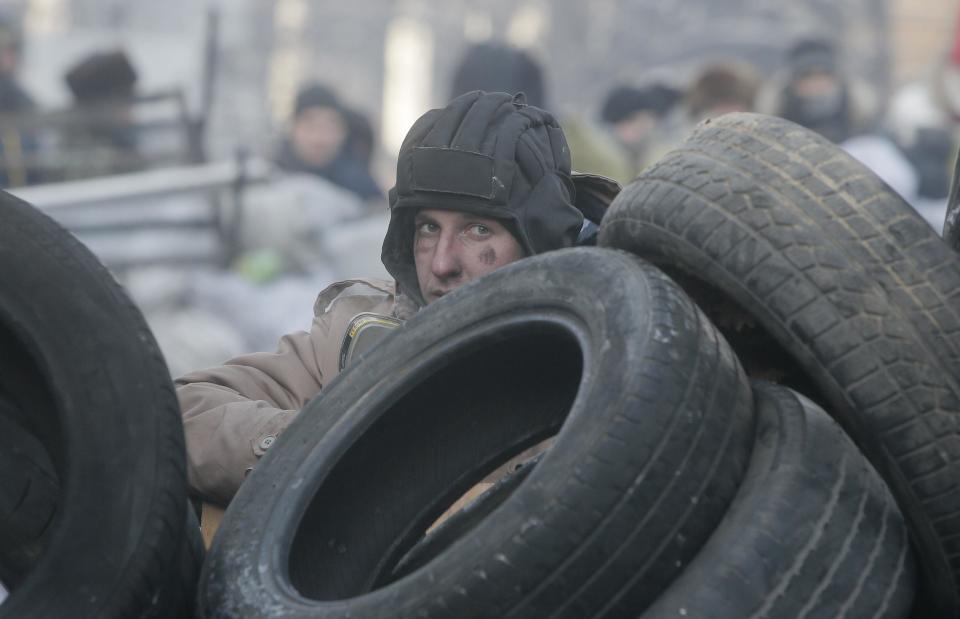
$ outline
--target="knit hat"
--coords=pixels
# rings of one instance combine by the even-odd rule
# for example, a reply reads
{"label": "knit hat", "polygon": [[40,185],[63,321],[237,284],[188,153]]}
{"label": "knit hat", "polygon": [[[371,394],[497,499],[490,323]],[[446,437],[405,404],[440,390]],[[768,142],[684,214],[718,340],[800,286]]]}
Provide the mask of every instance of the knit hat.
{"label": "knit hat", "polygon": [[413,258],[414,216],[421,207],[460,211],[501,220],[529,255],[574,245],[583,224],[583,215],[574,205],[575,191],[571,175],[570,152],[561,128],[550,113],[524,103],[522,95],[474,91],[456,98],[445,108],[431,110],[418,119],[407,135],[400,149],[396,185],[390,192],[391,219],[383,245],[382,262],[406,294],[423,305]]}
{"label": "knit hat", "polygon": [[479,90],[490,92],[523,92],[528,103],[533,106],[542,108],[546,107],[546,91],[543,72],[538,62],[526,52],[518,48],[501,43],[485,42],[473,45],[466,52],[460,61],[451,81],[451,99],[468,92]]}
{"label": "knit hat", "polygon": [[838,70],[837,52],[832,42],[825,39],[811,38],[813,39],[803,39],[795,43],[787,53],[787,62],[791,75],[795,77],[800,77],[814,73],[836,74]]}
{"label": "knit hat", "polygon": [[677,90],[661,84],[652,84],[642,87],[637,87],[625,85],[614,87],[609,93],[603,105],[601,112],[601,119],[608,124],[615,124],[627,119],[641,111],[649,111],[659,116],[667,114],[670,110],[681,98],[682,94]]}
{"label": "knit hat", "polygon": [[304,111],[309,108],[322,107],[330,108],[342,112],[343,108],[335,92],[330,88],[321,84],[310,84],[300,89],[297,95],[294,106],[293,116],[297,117]]}
{"label": "knit hat", "polygon": [[125,52],[120,50],[106,52],[94,53],[73,66],[67,73],[65,77],[67,84],[77,101],[84,102],[93,102],[132,96],[137,79],[137,74]]}

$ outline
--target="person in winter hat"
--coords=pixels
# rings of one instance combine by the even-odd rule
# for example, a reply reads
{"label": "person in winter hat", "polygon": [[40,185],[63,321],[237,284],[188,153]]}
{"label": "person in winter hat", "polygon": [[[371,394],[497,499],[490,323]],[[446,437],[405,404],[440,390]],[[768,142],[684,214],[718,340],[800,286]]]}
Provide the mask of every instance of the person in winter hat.
{"label": "person in winter hat", "polygon": [[43,178],[42,170],[30,162],[35,159],[40,149],[39,138],[36,127],[29,122],[18,122],[19,118],[25,118],[37,111],[37,105],[21,83],[19,75],[23,56],[24,36],[18,20],[8,11],[0,10],[0,112],[8,117],[0,144],[0,187],[9,188],[41,182]]}
{"label": "person in winter hat", "polygon": [[355,135],[354,127],[361,119],[362,115],[346,107],[332,89],[323,84],[313,83],[301,88],[295,100],[288,133],[280,144],[275,159],[278,166],[285,171],[315,175],[351,192],[364,201],[382,202],[382,191],[369,172],[369,156],[358,155],[355,140],[366,138]]}
{"label": "person in winter hat", "polygon": [[631,165],[631,171],[634,176],[667,150],[667,129],[673,112],[680,102],[683,95],[680,91],[662,83],[651,83],[640,86],[618,85],[610,90],[601,108],[600,118],[609,128],[616,141],[622,148]]}
{"label": "person in winter hat", "polygon": [[[527,255],[574,245],[583,225],[583,215],[574,205],[575,191],[571,175],[569,149],[559,125],[550,113],[526,104],[521,96],[475,91],[456,98],[448,107],[427,113],[414,124],[401,147],[395,188],[390,192],[391,220],[383,247],[382,260],[403,291],[419,304],[435,299],[453,287],[470,280],[472,275]],[[486,242],[476,245],[483,256],[464,255],[461,264],[443,264],[443,255],[426,255],[441,231],[423,222],[439,217],[464,221],[484,221],[484,238],[495,238],[500,230],[509,235],[499,252]],[[474,230],[466,229],[457,234],[473,235]],[[436,264],[426,264],[430,256]]]}
{"label": "person in winter hat", "polygon": [[494,91],[515,93],[522,92],[527,103],[532,106],[545,109],[547,105],[547,96],[545,78],[540,63],[526,51],[517,47],[503,43],[493,41],[473,44],[464,53],[459,61],[452,77],[449,91],[451,100],[466,93],[479,90],[490,92]]}
{"label": "person in winter hat", "polygon": [[876,127],[878,107],[876,97],[869,86],[844,69],[842,52],[833,41],[816,36],[800,38],[785,52],[785,67],[766,84],[758,99],[758,111],[780,116],[816,132],[828,139],[839,144],[852,137],[874,131]]}
{"label": "person in winter hat", "polygon": [[64,81],[73,96],[73,116],[75,120],[63,128],[59,145],[64,161],[61,180],[75,180],[136,171],[147,167],[147,162],[140,149],[140,128],[134,113],[138,73],[129,55],[122,48],[95,52],[83,57],[69,68],[63,76]]}
{"label": "person in winter hat", "polygon": [[571,173],[569,151],[562,129],[550,113],[525,103],[522,95],[476,91],[459,96],[443,108],[428,111],[412,126],[399,152],[396,186],[390,191],[391,218],[382,249],[382,262],[395,280],[353,279],[335,283],[320,293],[314,307],[315,315],[310,331],[284,335],[275,353],[256,353],[232,359],[222,366],[190,373],[176,381],[185,427],[190,487],[195,496],[221,505],[229,502],[246,475],[303,406],[349,363],[356,336],[367,324],[395,325],[450,291],[522,257],[589,242],[591,230],[620,187],[603,178]]}

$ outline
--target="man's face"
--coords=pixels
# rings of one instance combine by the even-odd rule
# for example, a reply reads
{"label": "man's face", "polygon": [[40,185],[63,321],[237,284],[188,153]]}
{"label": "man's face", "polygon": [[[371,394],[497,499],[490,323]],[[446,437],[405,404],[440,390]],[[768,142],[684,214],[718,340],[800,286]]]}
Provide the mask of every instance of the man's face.
{"label": "man's face", "polygon": [[652,132],[656,126],[658,119],[654,113],[648,110],[640,110],[623,120],[614,125],[614,131],[620,141],[629,146],[636,146],[641,144]]}
{"label": "man's face", "polygon": [[0,75],[11,76],[15,74],[18,68],[20,60],[20,54],[17,47],[9,44],[0,45]]}
{"label": "man's face", "polygon": [[292,137],[294,148],[299,156],[308,164],[316,166],[322,166],[331,162],[338,153],[347,135],[347,127],[341,115],[337,110],[326,107],[314,107],[303,110],[294,121],[292,129]]}
{"label": "man's face", "polygon": [[809,98],[830,97],[835,95],[841,88],[839,77],[832,73],[825,71],[816,71],[807,74],[794,80],[793,85],[793,90],[796,95],[803,98]]}
{"label": "man's face", "polygon": [[455,211],[435,209],[422,209],[415,215],[414,259],[420,290],[425,301],[429,303],[460,286],[500,267],[524,257],[524,250],[514,236],[497,220]]}

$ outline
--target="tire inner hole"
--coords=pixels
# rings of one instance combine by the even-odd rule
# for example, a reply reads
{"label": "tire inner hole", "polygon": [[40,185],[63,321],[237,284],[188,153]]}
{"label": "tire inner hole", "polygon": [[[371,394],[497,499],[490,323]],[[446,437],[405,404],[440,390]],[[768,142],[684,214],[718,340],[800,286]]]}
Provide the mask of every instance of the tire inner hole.
{"label": "tire inner hole", "polygon": [[[506,328],[460,346],[454,357],[434,360],[411,388],[391,399],[372,424],[338,461],[313,498],[294,535],[287,565],[291,582],[300,594],[314,600],[338,600],[359,596],[423,569],[448,547],[467,534],[514,493],[535,466],[535,461],[518,469],[500,483],[480,488],[477,501],[426,533],[456,501],[508,461],[556,434],[566,419],[576,397],[584,370],[584,355],[578,339],[567,325],[547,320]],[[411,553],[411,549],[434,536],[428,548]]]}

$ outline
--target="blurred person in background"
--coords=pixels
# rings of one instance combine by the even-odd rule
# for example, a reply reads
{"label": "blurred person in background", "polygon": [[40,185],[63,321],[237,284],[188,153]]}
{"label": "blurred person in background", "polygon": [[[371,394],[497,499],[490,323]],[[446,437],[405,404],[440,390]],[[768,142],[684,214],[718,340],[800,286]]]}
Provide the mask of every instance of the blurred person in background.
{"label": "blurred person in background", "polygon": [[297,329],[309,315],[306,311],[318,291],[357,261],[336,248],[344,234],[358,240],[360,245],[376,243],[386,225],[386,209],[370,209],[374,206],[385,206],[383,194],[368,170],[375,143],[372,126],[362,114],[346,107],[328,86],[309,83],[298,92],[287,133],[282,139],[275,158],[277,169],[268,182],[252,185],[244,190],[244,210],[239,232],[240,250],[229,271],[200,275],[190,294],[193,304],[223,318],[230,325],[246,335],[249,349],[265,349],[275,344],[278,335]]}
{"label": "blurred person in background", "polygon": [[841,143],[841,147],[870,168],[917,210],[936,231],[942,230],[957,146],[957,126],[944,100],[938,98],[946,66],[953,62],[952,57],[960,61],[960,49],[952,42],[950,54],[938,63],[929,79],[907,83],[896,91],[888,104],[886,113],[876,131],[856,136]]}
{"label": "blurred person in background", "polygon": [[958,16],[953,36],[949,44],[947,52],[936,62],[930,86],[930,95],[933,101],[947,118],[947,121],[955,127],[960,124],[960,16]]}
{"label": "blurred person in background", "polygon": [[[950,148],[946,158],[947,177],[951,179],[960,137],[960,13],[958,13],[953,34],[944,53],[935,60],[930,77],[925,81],[905,87],[905,93],[897,95],[904,97],[912,96],[914,101],[908,105],[914,119],[921,116],[924,120],[916,138],[916,146],[911,150],[917,154],[911,158],[917,160],[921,154],[924,161],[917,161],[921,177],[921,185],[927,185],[939,192],[944,187],[940,176],[943,172],[942,161],[944,148]],[[945,139],[949,139],[949,146],[944,145]],[[894,105],[900,102],[895,98]],[[907,107],[905,100],[901,105]]]}
{"label": "blurred person in background", "polygon": [[138,75],[126,52],[119,49],[90,54],[75,64],[66,72],[64,79],[74,99],[73,119],[65,129],[61,145],[64,157],[62,174],[64,181],[131,172],[143,169],[146,164],[139,152],[137,128],[134,119],[133,106]]}
{"label": "blurred person in background", "polygon": [[631,165],[634,176],[660,156],[666,149],[663,124],[682,97],[681,92],[669,86],[659,83],[653,83],[638,87],[619,84],[608,93],[601,110],[601,120],[607,124],[618,143],[622,146]]}
{"label": "blurred person in background", "polygon": [[23,124],[23,117],[36,111],[36,106],[32,98],[19,83],[18,74],[22,58],[23,38],[21,28],[13,16],[7,13],[0,13],[0,115],[3,119],[0,123],[0,157],[2,157],[2,169],[0,169],[0,187],[15,187],[38,182],[42,176],[31,160],[37,152],[38,144],[36,133],[32,127]]}
{"label": "blurred person in background", "polygon": [[[544,73],[540,64],[526,51],[501,42],[485,42],[471,45],[461,58],[451,79],[450,98],[475,90],[482,90],[490,92],[523,92],[530,106],[549,108]],[[568,116],[561,119],[571,153],[573,165],[576,170],[603,175],[624,184],[633,178],[633,166],[624,151],[608,133],[585,118]]]}
{"label": "blurred person in background", "polygon": [[840,56],[833,42],[818,37],[798,40],[786,53],[784,69],[768,85],[760,99],[759,111],[779,116],[819,133],[837,144],[849,138],[873,130],[877,111],[877,103],[869,88],[862,82],[851,77],[842,69]]}
{"label": "blurred person in background", "polygon": [[500,42],[484,42],[470,46],[459,61],[451,82],[450,95],[454,97],[477,89],[492,92],[523,92],[529,105],[543,108],[546,104],[546,90],[544,76],[540,64],[526,52],[518,48]]}
{"label": "blurred person in background", "polygon": [[949,131],[940,124],[940,115],[915,85],[907,85],[896,93],[884,118],[875,131],[854,136],[841,142],[839,146],[870,169],[919,212],[930,225],[940,233],[943,224],[950,179],[952,158],[955,152]]}
{"label": "blurred person in background", "polygon": [[357,195],[361,200],[379,202],[383,197],[383,192],[371,175],[369,168],[370,157],[373,151],[373,135],[369,122],[359,113],[346,108],[332,89],[322,84],[311,84],[302,88],[296,97],[289,130],[280,145],[275,161],[280,168],[289,172],[301,172],[316,175]]}
{"label": "blurred person in background", "polygon": [[758,76],[752,67],[740,62],[731,61],[709,65],[702,69],[692,81],[685,94],[683,102],[689,124],[694,125],[704,120],[729,113],[753,111],[760,83]]}
{"label": "blurred person in background", "polygon": [[936,106],[927,84],[920,82],[906,84],[896,91],[890,102],[885,119],[886,131],[915,169],[917,176],[917,197],[921,200],[945,200],[948,193],[957,143],[956,136],[948,116]]}
{"label": "blurred person in background", "polygon": [[371,169],[372,160],[376,149],[376,141],[373,127],[368,117],[359,111],[349,108],[343,109],[348,129],[348,133],[344,149],[347,154],[360,162],[369,173]]}

